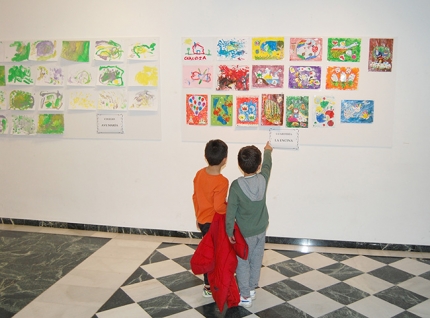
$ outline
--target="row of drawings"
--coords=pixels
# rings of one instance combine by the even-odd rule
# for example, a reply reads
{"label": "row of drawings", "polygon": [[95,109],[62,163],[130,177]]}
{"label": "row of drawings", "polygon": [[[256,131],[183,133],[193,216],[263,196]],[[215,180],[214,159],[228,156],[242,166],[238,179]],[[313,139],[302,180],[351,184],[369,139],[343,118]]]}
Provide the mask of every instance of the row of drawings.
{"label": "row of drawings", "polygon": [[[247,91],[251,89],[259,89],[284,88],[284,81],[288,80],[288,88],[293,89],[320,89],[323,81],[322,66],[294,66],[284,67],[284,65],[252,65],[251,67],[247,65],[226,65],[222,64],[215,67],[211,65],[200,65],[183,65],[183,88],[203,88],[210,89],[214,88],[219,91]],[[325,81],[325,88],[336,90],[358,90],[360,67],[328,66],[326,70]]]}
{"label": "row of drawings", "polygon": [[[284,36],[274,37],[225,37],[221,38],[199,37],[194,38],[190,37],[182,38],[182,60],[187,63],[195,61],[207,61],[211,60],[226,61],[230,60],[237,61],[258,60],[284,60],[287,52],[289,52],[289,61],[310,61],[314,62],[323,61],[323,55],[326,54],[326,60],[330,62],[360,62],[363,56],[362,47],[363,42],[361,38],[348,38],[330,37],[326,38],[318,37],[290,37],[289,44]],[[370,38],[368,44],[369,48],[367,53],[368,61],[368,70],[376,72],[390,72],[392,68],[393,46],[393,39],[379,38]]]}
{"label": "row of drawings", "polygon": [[0,112],[0,135],[10,134],[15,135],[33,135],[40,134],[44,135],[49,134],[64,134],[64,114],[55,113],[57,114],[40,114],[36,115],[32,114],[13,114],[9,116]]}
{"label": "row of drawings", "polygon": [[250,96],[216,95],[198,94],[186,94],[186,125],[233,126],[233,122],[237,126],[284,126],[289,128],[334,127],[336,122],[345,123],[368,124],[373,123],[374,113],[374,100],[340,100],[340,107],[336,105],[336,98],[332,96],[314,96],[311,101],[309,96],[284,96],[284,94],[265,94]]}

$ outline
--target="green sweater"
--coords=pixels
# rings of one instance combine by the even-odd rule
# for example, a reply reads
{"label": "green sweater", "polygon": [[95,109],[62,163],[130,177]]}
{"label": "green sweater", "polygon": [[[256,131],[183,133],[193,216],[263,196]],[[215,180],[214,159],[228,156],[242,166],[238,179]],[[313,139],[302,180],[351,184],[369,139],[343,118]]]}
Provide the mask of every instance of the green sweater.
{"label": "green sweater", "polygon": [[233,235],[234,223],[236,221],[242,234],[245,238],[257,235],[263,233],[267,228],[269,222],[269,218],[266,201],[267,184],[270,176],[272,165],[271,150],[264,150],[263,161],[261,172],[255,175],[248,177],[241,177],[233,181],[230,187],[227,206],[226,223],[226,229],[228,237]]}

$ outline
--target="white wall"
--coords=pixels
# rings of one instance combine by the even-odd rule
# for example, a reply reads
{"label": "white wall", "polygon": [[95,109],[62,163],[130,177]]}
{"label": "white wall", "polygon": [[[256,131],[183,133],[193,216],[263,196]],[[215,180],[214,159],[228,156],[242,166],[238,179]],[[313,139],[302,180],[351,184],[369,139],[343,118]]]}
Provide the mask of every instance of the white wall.
{"label": "white wall", "polygon": [[[28,1],[0,1],[0,40],[55,38],[157,36],[161,37],[161,95],[162,141],[99,140],[0,136],[0,217],[186,231],[196,231],[191,199],[193,178],[196,171],[205,164],[203,153],[204,143],[182,142],[181,135],[182,108],[181,80],[180,39],[184,36],[248,35],[347,36],[396,37],[396,86],[385,94],[395,94],[392,148],[302,146],[299,151],[273,151],[273,172],[268,191],[268,204],[271,220],[268,235],[273,236],[350,241],[430,245],[430,135],[428,129],[430,114],[429,56],[430,2],[426,0],[402,1],[365,0],[352,2],[326,1],[232,0],[203,1],[199,0],[158,0],[92,1],[76,0],[72,2],[54,0]],[[239,176],[236,160],[237,151],[246,144],[232,143],[229,148],[230,158],[224,173],[231,181]]]}

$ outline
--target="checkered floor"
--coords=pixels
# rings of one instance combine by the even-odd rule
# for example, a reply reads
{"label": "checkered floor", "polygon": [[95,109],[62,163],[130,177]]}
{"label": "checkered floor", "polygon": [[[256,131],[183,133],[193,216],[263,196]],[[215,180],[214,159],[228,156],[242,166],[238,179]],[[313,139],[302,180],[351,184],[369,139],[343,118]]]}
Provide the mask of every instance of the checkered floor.
{"label": "checkered floor", "polygon": [[212,298],[202,298],[202,276],[196,276],[191,273],[189,261],[197,245],[173,243],[161,243],[153,252],[95,314],[94,318],[141,317],[243,317],[324,317],[328,318],[343,317],[430,317],[430,259],[336,254],[319,252],[303,253],[296,251],[269,249],[265,251],[257,297],[250,308],[238,307],[227,309],[220,313]]}

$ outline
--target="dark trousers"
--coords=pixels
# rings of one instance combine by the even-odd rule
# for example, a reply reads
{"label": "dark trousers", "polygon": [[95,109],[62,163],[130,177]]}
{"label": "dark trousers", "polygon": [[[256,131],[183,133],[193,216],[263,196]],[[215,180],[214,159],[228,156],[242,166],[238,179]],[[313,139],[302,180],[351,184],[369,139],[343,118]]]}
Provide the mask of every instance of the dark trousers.
{"label": "dark trousers", "polygon": [[[198,223],[198,225],[202,234],[204,237],[209,230],[211,223],[207,223],[203,224]],[[205,285],[210,286],[209,282],[206,272],[204,275],[204,281]]]}

